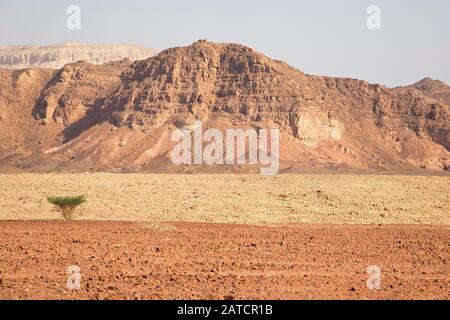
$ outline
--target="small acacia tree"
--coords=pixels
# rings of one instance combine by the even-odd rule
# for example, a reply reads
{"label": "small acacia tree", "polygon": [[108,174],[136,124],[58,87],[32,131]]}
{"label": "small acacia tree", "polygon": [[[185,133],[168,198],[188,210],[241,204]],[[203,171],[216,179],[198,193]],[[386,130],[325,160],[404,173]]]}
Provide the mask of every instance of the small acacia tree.
{"label": "small acacia tree", "polygon": [[86,200],[84,196],[77,196],[73,197],[71,196],[68,196],[64,197],[48,197],[48,201],[57,207],[60,212],[65,220],[72,220],[73,214],[76,208],[80,205],[86,202]]}

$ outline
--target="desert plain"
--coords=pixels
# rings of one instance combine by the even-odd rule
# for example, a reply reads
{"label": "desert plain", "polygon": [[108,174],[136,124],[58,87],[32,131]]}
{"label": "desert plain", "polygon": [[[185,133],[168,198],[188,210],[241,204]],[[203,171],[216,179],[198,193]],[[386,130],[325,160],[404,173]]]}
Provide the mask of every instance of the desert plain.
{"label": "desert plain", "polygon": [[[83,174],[0,174],[0,299],[450,299],[450,205],[449,196],[450,176],[434,176],[327,174],[282,174],[274,176],[262,176],[255,174],[130,174],[87,173]],[[72,221],[63,221],[60,214],[47,201],[47,197],[57,195],[85,195],[88,201],[78,208]],[[77,290],[67,289],[67,267],[77,265],[81,271],[81,287]],[[381,286],[377,289],[368,289],[367,282],[370,276],[367,272],[369,266],[378,266],[381,271]]]}
{"label": "desert plain", "polygon": [[[242,44],[217,43],[202,39],[188,46],[170,48],[157,53],[146,51],[149,58],[136,57],[131,49],[118,50],[126,56],[104,64],[106,47],[88,48],[93,59],[72,63],[66,59],[85,55],[79,46],[50,47],[13,49],[4,60],[9,68],[0,70],[0,174],[0,231],[0,299],[450,299],[450,170],[450,86],[441,80],[425,78],[414,84],[392,88],[358,79],[311,75]],[[218,142],[214,154],[216,161],[202,161],[212,155],[200,151],[212,141],[204,139],[184,161],[174,161],[173,152],[179,146],[172,136],[180,130],[194,137],[217,131],[220,142],[228,130],[256,133],[246,147],[246,133],[223,149]],[[65,221],[46,198],[57,196],[85,196],[87,202],[77,208],[73,221]],[[271,150],[280,173],[272,177],[253,174],[265,166],[260,152]],[[267,128],[280,134],[269,146],[262,143]],[[66,52],[55,62],[48,50]],[[29,64],[30,49],[38,64]],[[230,162],[220,161],[231,150]],[[258,151],[258,161],[249,160]]]}

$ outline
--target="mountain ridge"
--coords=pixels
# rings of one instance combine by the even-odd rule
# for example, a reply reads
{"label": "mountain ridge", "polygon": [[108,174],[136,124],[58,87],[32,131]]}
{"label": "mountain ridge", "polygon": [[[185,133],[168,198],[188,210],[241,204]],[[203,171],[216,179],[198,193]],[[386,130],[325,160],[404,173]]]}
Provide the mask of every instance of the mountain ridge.
{"label": "mountain ridge", "polygon": [[43,68],[59,69],[67,64],[79,61],[85,61],[94,64],[102,64],[113,61],[120,60],[127,58],[133,61],[145,59],[156,54],[156,50],[140,46],[124,44],[88,44],[65,43],[57,45],[50,45],[42,46],[36,45],[0,46],[0,68],[17,69],[36,68],[34,67]]}
{"label": "mountain ridge", "polygon": [[[248,166],[222,167],[174,166],[170,160],[170,151],[174,144],[170,139],[170,133],[177,128],[192,126],[195,120],[202,120],[205,128],[279,128],[281,132],[281,159],[283,172],[295,172],[297,168],[339,170],[384,171],[432,170],[444,172],[449,170],[450,129],[449,106],[446,102],[446,87],[441,88],[437,97],[434,90],[425,90],[419,85],[390,89],[384,86],[360,80],[307,75],[283,62],[276,61],[246,46],[235,44],[220,44],[201,40],[189,46],[167,49],[150,58],[133,62],[126,60],[118,61],[99,66],[81,62],[70,64],[57,71],[29,70],[18,72],[0,70],[5,79],[0,85],[8,94],[0,94],[0,119],[10,117],[22,124],[18,127],[4,128],[3,147],[0,151],[0,166],[28,171],[102,171],[125,172],[147,171],[176,172],[215,171],[236,172],[254,170]],[[35,85],[42,87],[21,96],[21,88],[36,77]],[[19,121],[17,107],[18,103],[27,105]]]}

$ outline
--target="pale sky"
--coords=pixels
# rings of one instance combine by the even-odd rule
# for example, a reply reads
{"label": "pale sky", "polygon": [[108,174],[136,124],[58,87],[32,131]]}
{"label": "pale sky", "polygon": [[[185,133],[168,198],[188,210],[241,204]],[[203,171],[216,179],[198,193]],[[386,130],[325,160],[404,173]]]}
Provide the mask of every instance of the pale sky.
{"label": "pale sky", "polygon": [[[118,0],[0,0],[0,45],[41,44],[55,44],[65,42],[98,43],[124,43],[142,45],[160,50],[176,46],[187,45],[199,39],[206,39],[218,42],[230,42],[248,45],[272,58],[282,60],[303,71],[310,74],[357,78],[390,86],[411,84],[427,76],[450,83],[450,1],[444,0],[281,0]],[[81,30],[70,30],[65,26],[69,15],[65,12],[69,5],[78,5],[81,10]],[[370,4],[381,8],[381,30],[369,30],[365,24],[369,15],[365,12]]]}

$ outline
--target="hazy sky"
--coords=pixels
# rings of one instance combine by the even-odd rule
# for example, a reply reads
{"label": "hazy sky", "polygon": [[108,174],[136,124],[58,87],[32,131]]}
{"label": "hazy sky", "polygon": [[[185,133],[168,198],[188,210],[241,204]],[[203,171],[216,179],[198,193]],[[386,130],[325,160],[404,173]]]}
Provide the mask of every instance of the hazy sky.
{"label": "hazy sky", "polygon": [[[187,45],[199,39],[246,44],[275,59],[283,60],[305,72],[312,74],[358,78],[391,86],[413,83],[426,76],[443,80],[450,84],[450,0],[316,0],[312,1],[286,0],[122,0],[0,0],[0,45],[37,44],[50,44],[66,42],[105,43],[126,43],[143,45],[161,50],[169,47]],[[81,30],[69,30],[66,26],[67,17],[66,10],[69,5],[78,5],[81,10]],[[365,24],[369,15],[365,12],[370,4],[381,7],[381,30],[369,30]]]}

